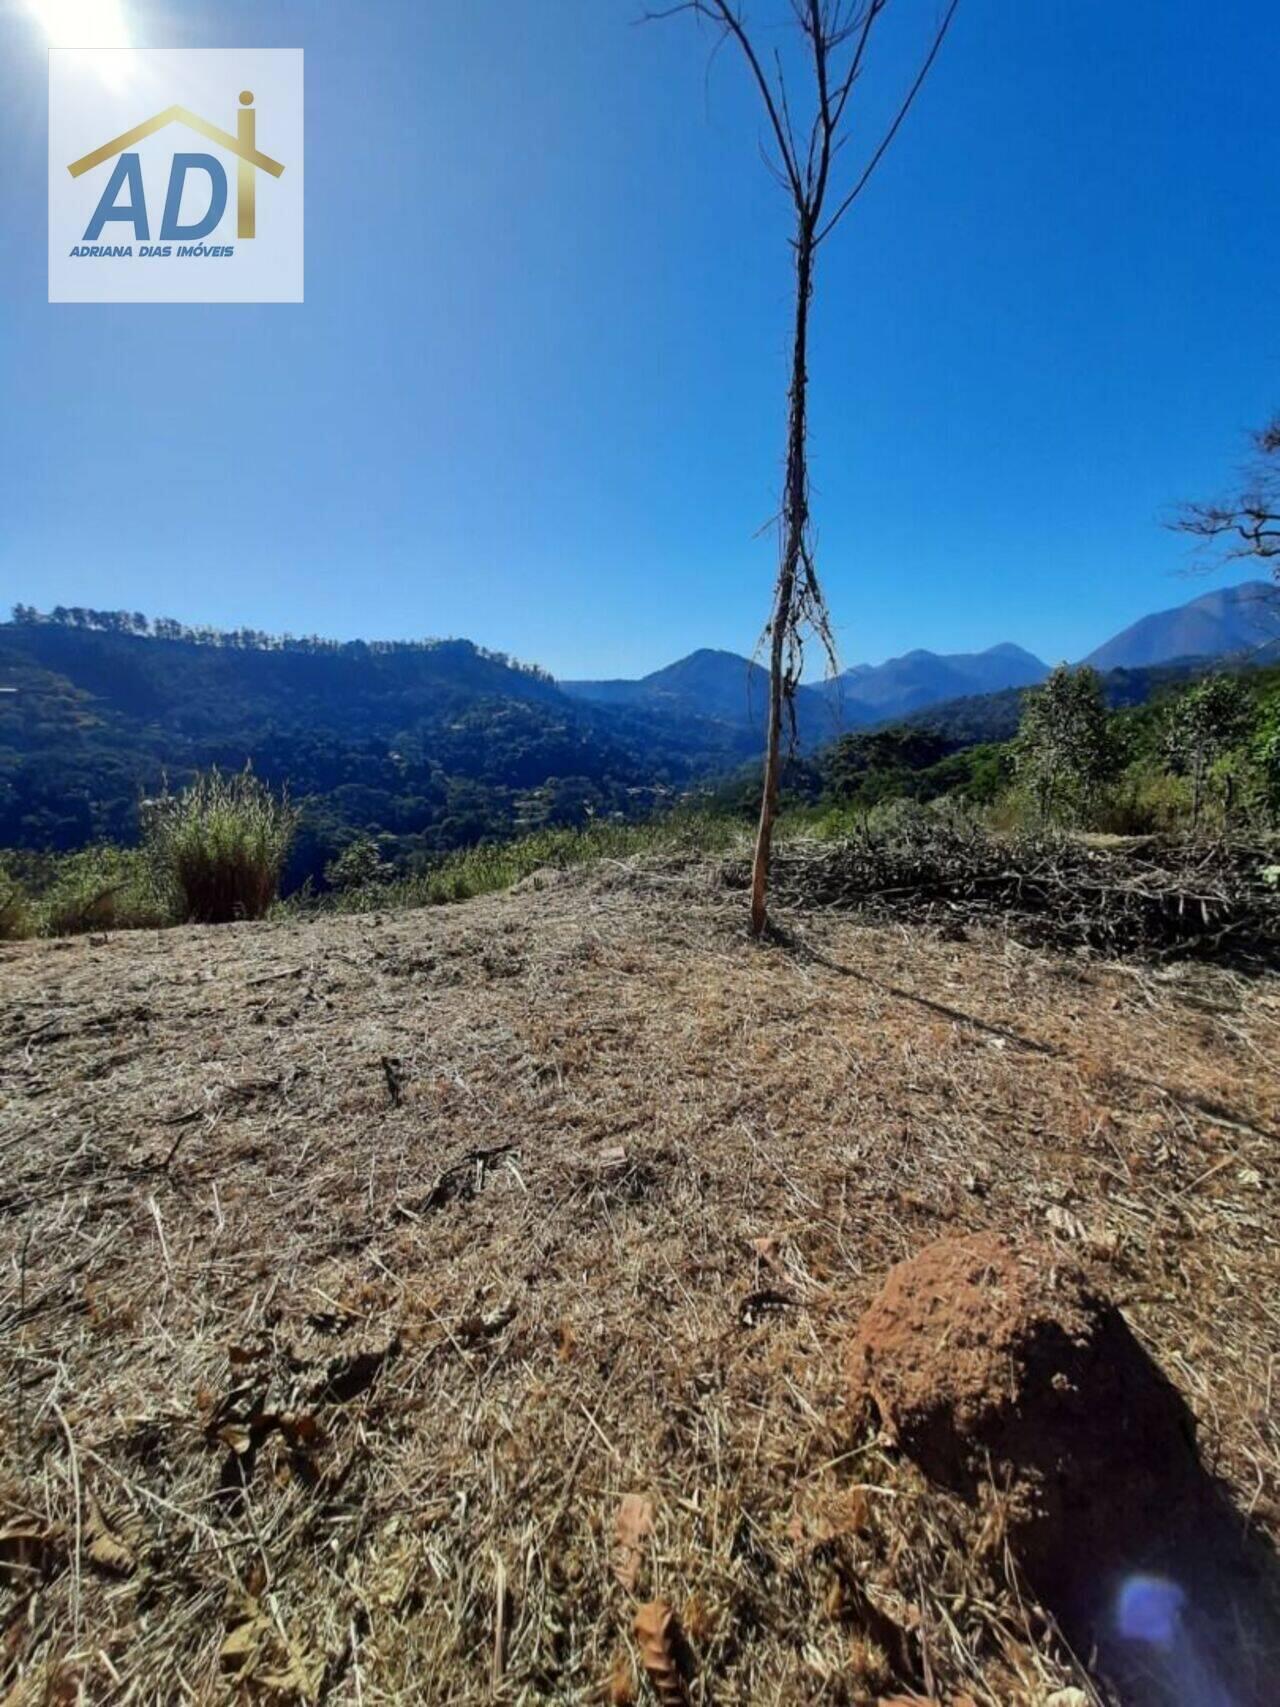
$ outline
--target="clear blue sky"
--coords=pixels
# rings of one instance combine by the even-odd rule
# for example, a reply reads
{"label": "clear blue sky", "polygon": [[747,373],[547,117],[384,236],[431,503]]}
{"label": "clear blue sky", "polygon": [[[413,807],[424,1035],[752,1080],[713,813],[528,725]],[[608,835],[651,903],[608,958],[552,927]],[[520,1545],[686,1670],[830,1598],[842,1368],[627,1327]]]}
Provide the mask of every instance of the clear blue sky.
{"label": "clear blue sky", "polygon": [[[49,306],[45,299],[46,45],[23,0],[0,0],[0,123],[6,202],[0,266],[0,599],[142,609],[195,621],[353,636],[463,634],[571,675],[641,673],[702,644],[750,650],[766,608],[775,548],[755,533],[776,506],[790,309],[786,208],[757,158],[758,114],[738,63],[685,20],[634,27],[641,0],[124,0],[138,46],[303,46],[307,80],[307,299],[303,307]],[[845,664],[922,646],[955,650],[1012,638],[1049,657],[1076,656],[1137,614],[1191,597],[1185,544],[1158,525],[1171,500],[1214,492],[1241,456],[1243,431],[1280,407],[1280,201],[1274,0],[1074,0],[1071,5],[965,0],[930,83],[872,187],[822,257],[813,330],[813,467],[821,562]],[[894,0],[879,62],[868,76],[868,135],[933,19],[935,0]],[[748,0],[761,21],[784,18],[787,0]]]}

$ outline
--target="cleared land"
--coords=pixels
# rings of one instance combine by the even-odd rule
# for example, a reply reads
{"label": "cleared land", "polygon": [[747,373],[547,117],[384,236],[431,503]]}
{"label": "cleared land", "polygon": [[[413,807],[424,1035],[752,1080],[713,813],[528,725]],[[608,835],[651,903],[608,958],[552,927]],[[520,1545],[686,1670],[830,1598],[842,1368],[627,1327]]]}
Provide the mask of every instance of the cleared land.
{"label": "cleared land", "polygon": [[631,1636],[636,1599],[669,1601],[688,1633],[694,1702],[860,1702],[910,1689],[990,1703],[1040,1703],[1065,1684],[1093,1690],[1030,1599],[1010,1586],[997,1499],[978,1512],[930,1487],[849,1402],[844,1361],[858,1318],[896,1260],[943,1235],[993,1230],[1055,1243],[1113,1297],[1199,1419],[1202,1454],[1253,1524],[1280,1535],[1280,1460],[1274,1406],[1280,1323],[1274,1212],[1280,1141],[1280,982],[1201,967],[1137,968],[1016,946],[994,929],[960,940],[829,911],[789,914],[790,942],[758,950],[741,937],[743,905],[710,864],[607,865],[449,909],[16,945],[0,951],[2,1447],[0,1478],[6,1701],[103,1700],[651,1701]]}

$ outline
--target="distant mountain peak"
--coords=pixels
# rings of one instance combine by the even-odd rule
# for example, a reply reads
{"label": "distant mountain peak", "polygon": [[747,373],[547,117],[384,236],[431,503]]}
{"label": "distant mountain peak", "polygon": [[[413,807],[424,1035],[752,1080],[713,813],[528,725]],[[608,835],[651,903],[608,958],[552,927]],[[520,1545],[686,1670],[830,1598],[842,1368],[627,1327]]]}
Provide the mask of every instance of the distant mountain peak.
{"label": "distant mountain peak", "polygon": [[1046,665],[1024,649],[1005,641],[978,653],[941,654],[919,647],[874,666],[861,664],[847,671],[823,689],[853,718],[861,712],[866,721],[883,721],[915,712],[946,700],[1036,684],[1048,674]]}
{"label": "distant mountain peak", "polygon": [[1184,658],[1225,656],[1257,649],[1280,637],[1280,587],[1268,582],[1250,581],[1236,585],[1211,589],[1178,606],[1144,616],[1090,652],[1083,662],[1101,671],[1120,668],[1143,668]]}

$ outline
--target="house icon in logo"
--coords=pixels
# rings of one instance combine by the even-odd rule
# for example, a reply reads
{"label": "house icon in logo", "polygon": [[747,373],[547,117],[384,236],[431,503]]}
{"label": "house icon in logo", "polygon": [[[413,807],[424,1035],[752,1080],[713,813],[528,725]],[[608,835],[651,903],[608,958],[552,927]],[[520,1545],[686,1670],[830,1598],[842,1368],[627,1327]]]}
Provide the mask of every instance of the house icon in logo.
{"label": "house icon in logo", "polygon": [[[137,231],[139,218],[146,221],[138,156],[126,154],[126,150],[172,123],[181,123],[237,157],[237,238],[250,240],[256,236],[256,171],[261,170],[278,179],[286,168],[279,162],[256,149],[256,115],[252,91],[241,92],[236,135],[224,130],[181,105],[173,105],[72,163],[67,169],[74,180],[110,159],[122,156],[94,216],[96,222],[115,217],[133,221]],[[225,179],[220,165],[211,155],[175,155],[165,222],[176,221],[186,169],[195,165],[208,173],[213,186],[212,219],[207,215],[204,225],[216,224],[225,205]],[[115,198],[120,186],[129,183],[133,201],[117,212]]]}

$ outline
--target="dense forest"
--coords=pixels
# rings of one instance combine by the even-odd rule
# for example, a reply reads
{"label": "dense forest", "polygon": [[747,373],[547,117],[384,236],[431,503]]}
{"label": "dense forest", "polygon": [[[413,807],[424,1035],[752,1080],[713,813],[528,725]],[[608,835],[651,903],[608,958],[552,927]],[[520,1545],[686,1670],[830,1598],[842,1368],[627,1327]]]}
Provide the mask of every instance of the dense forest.
{"label": "dense forest", "polygon": [[756,743],[747,728],[708,717],[673,717],[642,707],[602,707],[573,701],[543,672],[461,640],[386,643],[338,642],[190,629],[134,614],[58,609],[45,617],[21,605],[0,638],[0,847],[59,851],[101,840],[128,843],[137,838],[140,801],[213,766],[236,771],[247,764],[303,807],[288,880],[321,879],[324,868],[359,832],[382,839],[389,857],[409,866],[481,840],[543,825],[576,825],[598,816],[640,817],[744,759]]}

